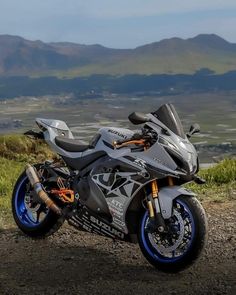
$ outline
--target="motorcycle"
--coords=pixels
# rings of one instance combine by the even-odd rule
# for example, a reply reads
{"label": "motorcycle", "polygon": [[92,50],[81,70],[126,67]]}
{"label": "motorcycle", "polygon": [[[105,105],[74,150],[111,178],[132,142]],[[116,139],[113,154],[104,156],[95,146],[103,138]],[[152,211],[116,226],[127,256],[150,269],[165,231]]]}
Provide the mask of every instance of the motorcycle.
{"label": "motorcycle", "polygon": [[148,114],[136,113],[129,114],[129,120],[136,125],[143,125],[139,132],[134,132],[128,129],[108,127],[101,128],[88,145],[75,138],[65,122],[57,120],[43,119],[37,118],[36,123],[41,131],[37,132],[30,130],[24,134],[35,139],[43,139],[59,156],[57,160],[47,160],[43,163],[33,165],[27,164],[26,168],[15,184],[12,199],[12,209],[14,218],[17,225],[25,234],[33,238],[41,238],[52,234],[57,231],[65,221],[77,229],[132,243],[138,243],[145,258],[155,267],[164,272],[177,272],[189,266],[198,258],[204,247],[207,233],[207,222],[204,210],[193,192],[181,186],[186,183],[192,181],[201,184],[205,181],[196,175],[199,168],[198,157],[195,149],[188,139],[193,135],[201,130],[198,124],[192,125],[188,133],[184,133],[182,125],[174,106],[170,104],[164,104],[156,111]]}

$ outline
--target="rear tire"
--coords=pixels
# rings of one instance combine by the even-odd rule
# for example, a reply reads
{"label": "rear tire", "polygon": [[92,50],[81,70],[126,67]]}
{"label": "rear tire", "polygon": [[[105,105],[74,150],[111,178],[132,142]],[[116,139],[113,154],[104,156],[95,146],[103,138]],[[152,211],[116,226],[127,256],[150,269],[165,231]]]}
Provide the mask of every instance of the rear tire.
{"label": "rear tire", "polygon": [[[192,265],[199,256],[203,250],[207,235],[207,222],[205,212],[201,204],[196,198],[187,196],[180,196],[174,200],[173,208],[176,215],[176,219],[172,226],[178,227],[175,233],[176,240],[174,241],[177,248],[173,251],[173,245],[165,245],[169,242],[173,242],[173,236],[169,237],[168,238],[157,233],[151,233],[144,229],[147,223],[149,218],[147,210],[143,215],[139,227],[138,238],[140,249],[145,257],[153,266],[162,271],[167,272],[178,272]],[[183,234],[181,235],[181,224]],[[176,255],[172,256],[175,251]],[[178,218],[179,220],[179,226],[178,223]],[[183,223],[181,220],[182,217]],[[155,236],[155,239],[152,237]]]}
{"label": "rear tire", "polygon": [[[17,225],[22,232],[27,235],[33,238],[43,238],[47,236],[51,235],[57,231],[61,227],[64,222],[64,219],[45,207],[44,209],[46,213],[43,219],[38,221],[34,219],[32,214],[29,208],[27,208],[26,201],[27,192],[27,188],[30,187],[29,181],[27,176],[25,172],[23,172],[18,179],[15,185],[12,196],[12,211],[14,219]],[[40,206],[37,203],[36,206]]]}

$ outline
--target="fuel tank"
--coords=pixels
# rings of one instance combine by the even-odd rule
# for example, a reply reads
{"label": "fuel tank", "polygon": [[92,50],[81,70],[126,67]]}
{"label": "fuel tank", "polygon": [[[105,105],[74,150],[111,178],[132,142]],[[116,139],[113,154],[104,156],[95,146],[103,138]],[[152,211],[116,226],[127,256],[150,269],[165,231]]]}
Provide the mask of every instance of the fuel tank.
{"label": "fuel tank", "polygon": [[99,134],[101,135],[100,140],[101,140],[106,143],[112,146],[114,141],[120,141],[128,139],[132,137],[134,133],[134,132],[128,129],[122,128],[106,127],[104,127],[98,130]]}

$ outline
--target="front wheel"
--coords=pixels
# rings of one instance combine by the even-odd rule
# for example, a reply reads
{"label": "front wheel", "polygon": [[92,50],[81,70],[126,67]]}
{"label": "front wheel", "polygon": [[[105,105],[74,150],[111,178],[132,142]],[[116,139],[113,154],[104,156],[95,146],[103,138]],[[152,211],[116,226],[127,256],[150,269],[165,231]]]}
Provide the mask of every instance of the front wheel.
{"label": "front wheel", "polygon": [[148,261],[154,266],[160,270],[167,272],[177,272],[191,265],[199,256],[204,246],[207,233],[207,222],[205,213],[203,208],[196,198],[187,196],[180,196],[173,201],[173,214],[171,218],[166,221],[168,229],[168,232],[164,233],[154,232],[149,232],[148,228],[149,218],[148,211],[144,212],[140,223],[138,237],[141,250]]}

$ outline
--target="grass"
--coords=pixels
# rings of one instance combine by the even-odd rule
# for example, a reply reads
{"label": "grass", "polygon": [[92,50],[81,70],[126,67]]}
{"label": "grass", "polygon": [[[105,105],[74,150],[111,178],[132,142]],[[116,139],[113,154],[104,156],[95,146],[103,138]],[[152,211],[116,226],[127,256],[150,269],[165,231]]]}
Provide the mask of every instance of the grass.
{"label": "grass", "polygon": [[199,199],[204,200],[218,202],[230,201],[231,200],[236,200],[236,159],[225,159],[219,163],[215,166],[210,168],[201,170],[198,175],[206,180],[206,184],[202,185],[198,185],[194,183],[187,184],[186,187],[192,190],[198,194]]}
{"label": "grass", "polygon": [[202,170],[200,173],[201,176],[206,179],[207,183],[210,185],[216,184],[217,185],[221,185],[231,183],[235,181],[236,179],[236,160],[234,159],[225,159],[215,166],[205,170]]}
{"label": "grass", "polygon": [[234,53],[227,53],[227,55],[221,52],[210,51],[212,52],[200,52],[194,49],[192,50],[189,48],[188,50],[180,51],[175,50],[163,52],[154,51],[153,53],[145,53],[143,52],[130,55],[102,59],[82,66],[78,66],[65,70],[49,70],[45,72],[40,72],[32,73],[31,77],[55,76],[59,78],[74,78],[80,76],[89,76],[95,74],[116,75],[139,74],[143,75],[160,74],[193,74],[201,68],[207,68],[213,70],[216,74],[220,74],[235,70],[236,66],[235,58],[236,54]]}
{"label": "grass", "polygon": [[41,162],[46,159],[53,158],[54,154],[50,151],[46,144],[41,141],[37,140],[32,140],[22,135],[17,135],[13,134],[9,135],[0,136],[0,228],[8,224],[12,224],[11,211],[11,196],[14,185],[17,179],[24,169],[26,163],[32,163]]}
{"label": "grass", "polygon": [[0,228],[5,225],[9,223],[11,224],[12,223],[11,212],[11,198],[12,190],[17,179],[23,170],[25,165],[25,163],[7,159],[0,157]]}
{"label": "grass", "polygon": [[39,161],[43,161],[45,158],[54,156],[53,155],[53,154],[49,149],[47,145],[42,141],[38,140],[33,140],[23,135],[13,134],[9,135],[0,136],[0,157],[4,157],[4,158],[18,161],[22,162],[27,161],[32,162],[37,159]]}
{"label": "grass", "polygon": [[[37,141],[33,141],[21,135],[7,135],[5,136],[0,136],[0,228],[14,224],[13,223],[11,212],[11,196],[14,185],[17,179],[23,170],[27,162],[40,162],[48,158],[52,158],[53,154],[44,143]],[[207,201],[220,202],[236,200],[236,159],[225,159],[214,167],[202,170],[199,172],[199,176],[203,177],[208,182],[204,185],[197,185],[193,183],[188,184],[185,186],[198,194],[200,200]]]}

